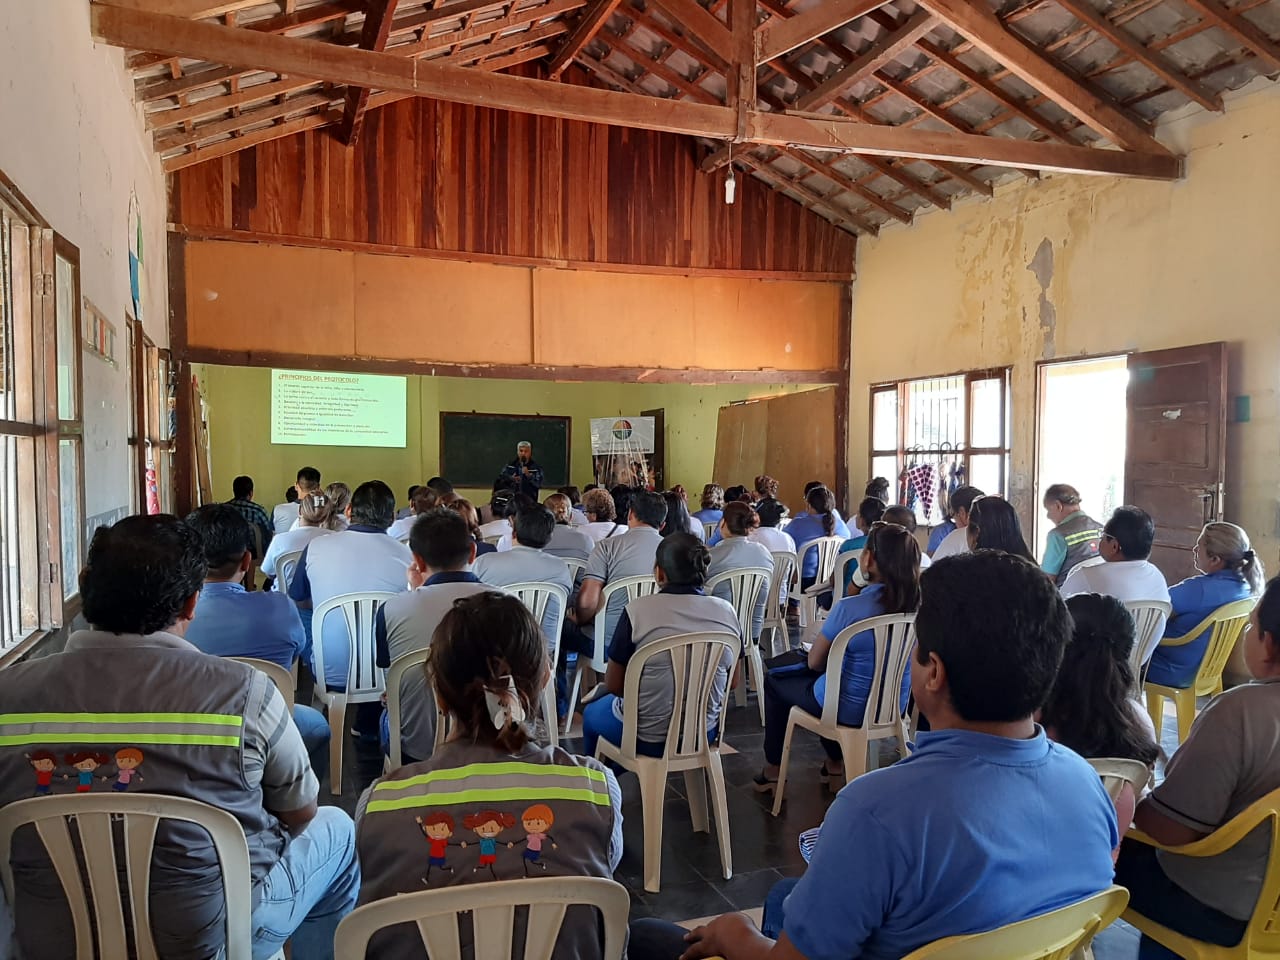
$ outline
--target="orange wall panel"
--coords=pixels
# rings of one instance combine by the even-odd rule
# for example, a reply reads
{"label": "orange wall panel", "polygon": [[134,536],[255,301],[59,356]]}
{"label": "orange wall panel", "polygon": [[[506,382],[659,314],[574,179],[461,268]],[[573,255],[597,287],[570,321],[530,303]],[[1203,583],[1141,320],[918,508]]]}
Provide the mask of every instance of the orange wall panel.
{"label": "orange wall panel", "polygon": [[693,311],[698,320],[693,330],[691,363],[707,369],[838,369],[838,326],[848,320],[840,317],[841,293],[839,285],[798,281],[779,281],[706,277],[692,279]]}

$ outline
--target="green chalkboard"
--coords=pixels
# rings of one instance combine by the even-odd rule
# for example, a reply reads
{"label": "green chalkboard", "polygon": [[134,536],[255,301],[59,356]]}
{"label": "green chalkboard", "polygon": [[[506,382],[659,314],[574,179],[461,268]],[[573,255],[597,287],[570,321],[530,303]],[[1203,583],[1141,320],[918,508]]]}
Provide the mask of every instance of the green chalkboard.
{"label": "green chalkboard", "polygon": [[568,484],[570,472],[571,422],[569,417],[508,415],[480,413],[441,412],[441,475],[456,486],[489,488],[508,463],[516,458],[516,445],[524,439],[532,443],[534,460],[544,469],[543,489],[547,491]]}

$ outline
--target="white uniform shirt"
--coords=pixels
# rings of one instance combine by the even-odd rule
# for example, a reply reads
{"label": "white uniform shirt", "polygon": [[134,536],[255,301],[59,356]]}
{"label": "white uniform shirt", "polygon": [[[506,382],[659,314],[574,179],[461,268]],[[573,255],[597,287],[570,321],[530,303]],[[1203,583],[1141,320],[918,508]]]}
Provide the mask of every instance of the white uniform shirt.
{"label": "white uniform shirt", "polygon": [[[264,558],[261,568],[265,576],[277,577],[276,565],[282,555],[303,550],[315,539],[333,533],[325,527],[300,526],[274,536]],[[278,589],[279,581],[273,584],[273,589]]]}
{"label": "white uniform shirt", "polygon": [[299,506],[297,502],[285,502],[275,506],[272,511],[272,522],[275,535],[285,533],[291,529],[299,517]]}
{"label": "white uniform shirt", "polygon": [[390,537],[397,540],[403,540],[407,538],[413,526],[417,519],[417,515],[411,514],[408,516],[395,520],[387,532]]}
{"label": "white uniform shirt", "polygon": [[579,528],[590,537],[594,543],[598,543],[608,538],[624,534],[628,528],[623,524],[619,524],[613,521],[597,521],[588,523]]}
{"label": "white uniform shirt", "polygon": [[1123,602],[1140,601],[1170,601],[1167,582],[1159,569],[1145,560],[1079,564],[1071,570],[1061,588],[1061,593],[1064,598],[1086,593],[1096,593],[1111,596]]}
{"label": "white uniform shirt", "polygon": [[796,552],[796,545],[792,537],[783,530],[776,527],[761,527],[751,530],[747,538],[761,544],[772,553],[779,552]]}
{"label": "white uniform shirt", "polygon": [[969,552],[967,527],[958,527],[946,536],[935,551],[932,560],[936,562],[950,556],[964,554]]}

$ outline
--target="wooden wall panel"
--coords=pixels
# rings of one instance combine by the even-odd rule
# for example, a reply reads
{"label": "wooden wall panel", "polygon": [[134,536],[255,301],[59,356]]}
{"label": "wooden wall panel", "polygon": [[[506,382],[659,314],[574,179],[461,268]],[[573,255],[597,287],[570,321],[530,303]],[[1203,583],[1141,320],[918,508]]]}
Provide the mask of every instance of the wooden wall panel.
{"label": "wooden wall panel", "polygon": [[325,129],[307,131],[175,172],[173,179],[171,219],[194,233],[240,231],[264,238],[275,236],[590,264],[639,265],[672,270],[733,270],[846,279],[852,277],[856,239],[750,176],[740,175],[737,204],[723,204],[722,176],[699,173],[696,142],[681,136],[515,114],[417,98],[369,111],[358,147],[349,150]]}
{"label": "wooden wall panel", "polygon": [[840,321],[840,286],[805,282],[725,279],[701,277],[691,279],[693,314],[698,318],[692,333],[692,364],[709,369],[742,369],[758,365],[762,356],[773,357],[778,364],[793,369],[831,369],[839,367],[838,328]]}
{"label": "wooden wall panel", "polygon": [[808,481],[816,479],[832,484],[836,482],[835,445],[835,388],[826,388],[722,407],[719,412],[714,467],[715,481],[724,485],[740,483],[749,485],[757,474],[766,473],[779,481],[781,500],[797,512],[803,509],[803,488]]}

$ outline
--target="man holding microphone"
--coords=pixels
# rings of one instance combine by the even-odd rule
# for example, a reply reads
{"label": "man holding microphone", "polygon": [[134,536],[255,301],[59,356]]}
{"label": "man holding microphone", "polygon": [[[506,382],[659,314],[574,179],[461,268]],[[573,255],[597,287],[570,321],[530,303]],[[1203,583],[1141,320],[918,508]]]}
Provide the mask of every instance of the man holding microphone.
{"label": "man holding microphone", "polygon": [[532,458],[532,447],[528,441],[520,441],[517,446],[517,458],[507,465],[502,472],[502,476],[513,478],[516,491],[537,500],[544,476],[543,470]]}

